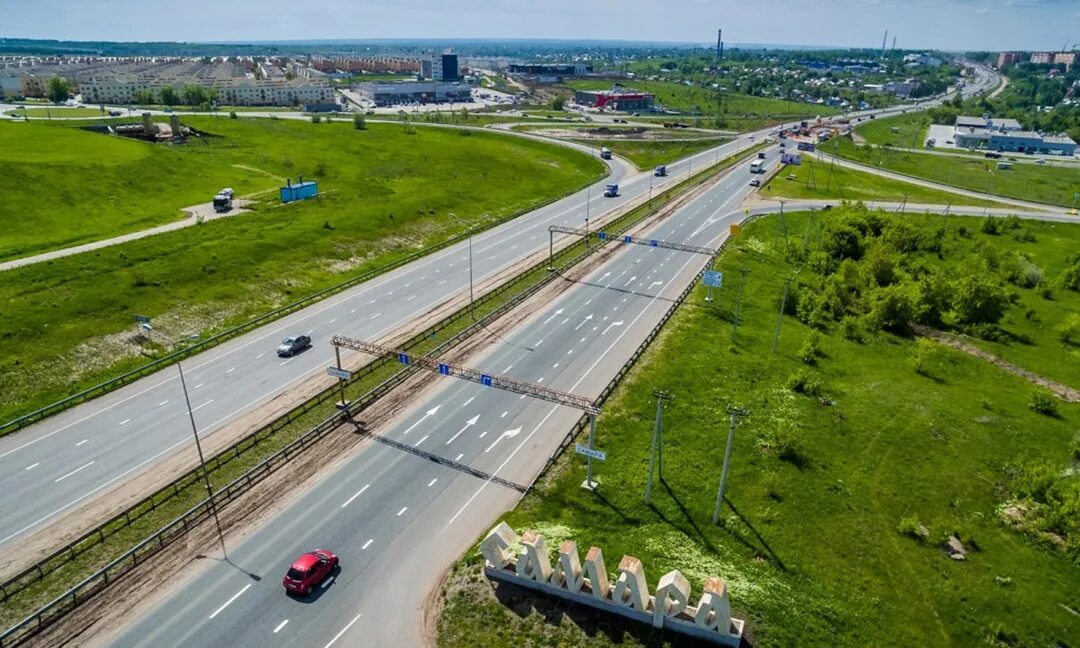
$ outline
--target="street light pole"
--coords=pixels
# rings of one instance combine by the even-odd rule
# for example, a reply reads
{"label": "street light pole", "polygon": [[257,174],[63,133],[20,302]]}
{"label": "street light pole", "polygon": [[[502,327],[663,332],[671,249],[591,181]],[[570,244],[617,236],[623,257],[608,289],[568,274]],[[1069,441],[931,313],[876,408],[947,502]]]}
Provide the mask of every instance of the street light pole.
{"label": "street light pole", "polygon": [[470,314],[475,320],[474,303],[473,272],[472,245],[473,228],[470,228],[468,238],[469,264],[469,286],[470,302],[469,306],[470,310]]}
{"label": "street light pole", "polygon": [[215,521],[216,528],[223,553],[227,558],[227,552],[225,544],[211,484],[209,478],[198,432],[195,422],[181,363],[177,362],[177,366],[180,377],[186,405],[198,454],[210,505],[211,512]]}

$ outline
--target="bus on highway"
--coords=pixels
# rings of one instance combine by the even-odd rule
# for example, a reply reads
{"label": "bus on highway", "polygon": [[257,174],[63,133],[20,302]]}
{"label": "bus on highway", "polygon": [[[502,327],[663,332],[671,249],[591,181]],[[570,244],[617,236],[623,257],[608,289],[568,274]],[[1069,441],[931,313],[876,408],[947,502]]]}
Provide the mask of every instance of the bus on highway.
{"label": "bus on highway", "polygon": [[756,159],[751,163],[750,168],[750,173],[765,173],[765,166],[766,160]]}

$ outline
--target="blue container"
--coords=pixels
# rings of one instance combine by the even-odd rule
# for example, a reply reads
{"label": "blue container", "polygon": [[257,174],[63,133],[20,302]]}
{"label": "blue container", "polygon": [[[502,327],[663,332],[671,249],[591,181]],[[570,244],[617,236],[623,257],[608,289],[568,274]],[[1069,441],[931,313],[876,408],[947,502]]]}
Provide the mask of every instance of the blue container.
{"label": "blue container", "polygon": [[291,183],[284,187],[280,187],[280,196],[283,203],[287,203],[300,200],[316,197],[318,193],[317,181],[305,181],[294,184]]}

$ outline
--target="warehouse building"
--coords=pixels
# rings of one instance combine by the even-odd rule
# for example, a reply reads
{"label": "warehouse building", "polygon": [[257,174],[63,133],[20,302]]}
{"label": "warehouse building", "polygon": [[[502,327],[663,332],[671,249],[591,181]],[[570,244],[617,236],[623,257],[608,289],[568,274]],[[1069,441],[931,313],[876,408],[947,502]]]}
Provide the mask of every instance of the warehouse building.
{"label": "warehouse building", "polygon": [[416,103],[462,103],[471,101],[471,89],[467,84],[459,83],[412,82],[402,83],[362,83],[357,86],[357,90],[362,97],[380,107]]}
{"label": "warehouse building", "polygon": [[1046,134],[1023,130],[1022,125],[1014,119],[973,117],[961,116],[956,119],[953,138],[956,146],[962,148],[976,148],[994,151],[1024,153],[1028,152],[1070,156],[1074,156],[1078,145],[1070,137]]}
{"label": "warehouse building", "polygon": [[617,111],[647,111],[653,109],[655,99],[654,94],[629,91],[616,87],[609,91],[590,91],[584,90],[575,92],[575,100],[579,105]]}

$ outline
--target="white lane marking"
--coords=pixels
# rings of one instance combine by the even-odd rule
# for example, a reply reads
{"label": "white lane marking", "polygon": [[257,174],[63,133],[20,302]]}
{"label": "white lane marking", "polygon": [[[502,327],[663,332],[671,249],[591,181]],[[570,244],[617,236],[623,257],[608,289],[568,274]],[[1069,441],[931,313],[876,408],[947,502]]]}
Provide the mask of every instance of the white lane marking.
{"label": "white lane marking", "polygon": [[655,281],[651,283],[649,287],[650,289],[654,286],[662,286],[664,282],[660,281]]}
{"label": "white lane marking", "polygon": [[95,461],[91,461],[82,466],[54,480],[54,483],[58,483],[63,480],[81,471],[86,468],[95,463]]}
{"label": "white lane marking", "polygon": [[227,369],[225,373],[230,374],[235,371],[236,368],[234,367]]}
{"label": "white lane marking", "polygon": [[160,407],[166,405],[169,401],[169,399],[167,399],[161,402],[160,402],[158,406]]}
{"label": "white lane marking", "polygon": [[436,285],[441,286],[447,283],[447,280],[442,280],[444,281],[441,281]]}
{"label": "white lane marking", "polygon": [[337,318],[333,318],[335,319],[332,319],[327,323],[331,324],[335,323],[337,320]]}
{"label": "white lane marking", "polygon": [[355,314],[355,313],[357,309],[354,308],[349,311],[350,314]]}
{"label": "white lane marking", "polygon": [[545,325],[547,324],[560,315],[565,311],[561,308],[556,311],[546,320],[541,324]]}
{"label": "white lane marking", "polygon": [[567,352],[567,355],[571,355],[573,353],[573,349],[569,349]]}
{"label": "white lane marking", "polygon": [[124,420],[119,423],[119,426],[122,426],[128,423],[131,419],[129,418]]}
{"label": "white lane marking", "polygon": [[196,385],[195,386],[193,389],[198,389],[204,386],[204,383],[200,383]]}
{"label": "white lane marking", "polygon": [[276,634],[288,623],[288,619],[286,619],[282,621],[274,628],[273,633]]}
{"label": "white lane marking", "polygon": [[33,469],[39,466],[41,462],[35,462],[35,463],[28,466],[24,468],[25,472]]}
{"label": "white lane marking", "polygon": [[343,629],[328,642],[324,648],[329,648],[342,636],[347,632],[362,615],[358,613]]}
{"label": "white lane marking", "polygon": [[503,418],[507,416],[508,412],[509,411],[505,411],[501,414],[500,418]]}
{"label": "white lane marking", "polygon": [[484,438],[487,434],[488,432],[485,430],[480,434],[478,438],[480,439]]}
{"label": "white lane marking", "polygon": [[432,486],[437,482],[437,478],[433,478],[428,484],[429,489]]}
{"label": "white lane marking", "polygon": [[369,539],[361,546],[362,550],[366,550],[373,542],[373,539]]}
{"label": "white lane marking", "polygon": [[594,316],[591,312],[589,315],[585,317],[579,325],[574,329],[575,331],[579,329],[583,326],[588,322],[592,320]]}
{"label": "white lane marking", "polygon": [[373,315],[368,319],[373,320],[381,316],[382,313],[380,312]]}
{"label": "white lane marking", "polygon": [[418,441],[414,444],[414,447],[418,447],[431,435],[426,435],[423,437]]}
{"label": "white lane marking", "polygon": [[459,460],[463,457],[463,453],[460,453],[455,459],[455,461],[461,461]]}
{"label": "white lane marking", "polygon": [[265,355],[265,353],[261,353],[256,356],[256,359],[260,359],[264,357]]}
{"label": "white lane marking", "polygon": [[387,294],[387,296],[392,296],[394,293],[394,291],[389,291]]}
{"label": "white lane marking", "polygon": [[323,582],[320,586],[321,589],[325,589],[332,585],[336,578],[336,576],[331,576]]}
{"label": "white lane marking", "polygon": [[[495,470],[488,479],[484,481],[464,505],[452,516],[443,529],[449,528],[456,520],[482,493],[494,477],[499,475],[521,449],[525,447],[537,431],[541,429],[560,406],[555,404],[549,411],[521,442],[504,460]],[[648,306],[655,302],[659,297],[658,295],[651,298],[646,306],[629,325],[597,358],[594,362],[567,391],[573,392],[591,373],[603,360],[607,355],[633,327],[636,322],[648,312]],[[694,259],[690,257],[676,273],[678,276]]]}
{"label": "white lane marking", "polygon": [[581,343],[582,341],[582,343],[586,341],[586,337],[582,337],[580,340]]}
{"label": "white lane marking", "polygon": [[412,295],[405,300],[407,302],[414,300],[416,297],[416,295]]}
{"label": "white lane marking", "polygon": [[503,434],[498,437],[485,449],[485,453],[489,453],[495,446],[500,441],[505,438],[512,438],[520,434],[522,428],[519,427],[514,429],[505,431]]}
{"label": "white lane marking", "polygon": [[353,501],[369,488],[370,484],[367,484],[342,504],[340,508],[345,508]]}
{"label": "white lane marking", "polygon": [[209,400],[200,405],[195,407],[190,410],[192,413],[214,402],[214,399],[209,399]]}
{"label": "white lane marking", "polygon": [[233,602],[240,596],[248,590],[253,584],[249,583],[211,614],[209,615],[209,619],[213,619],[229,605]]}
{"label": "white lane marking", "polygon": [[399,511],[396,515],[398,517],[402,516],[407,510],[407,505],[400,510]]}
{"label": "white lane marking", "polygon": [[543,342],[545,340],[541,339],[536,343],[534,344],[534,348],[540,346]]}
{"label": "white lane marking", "polygon": [[538,383],[542,383],[544,379],[545,378],[541,377],[538,379]]}
{"label": "white lane marking", "polygon": [[423,417],[414,423],[408,428],[404,431],[403,435],[407,435],[414,429],[428,418],[435,415],[441,407],[441,404],[427,411]]}
{"label": "white lane marking", "polygon": [[474,397],[470,397],[463,405],[462,407],[466,407],[476,398]]}
{"label": "white lane marking", "polygon": [[75,444],[76,448],[77,447],[81,446],[88,442],[88,439],[83,439]]}
{"label": "white lane marking", "polygon": [[511,364],[512,365],[508,365],[506,369],[505,368],[503,373],[506,373],[510,371],[513,365]]}
{"label": "white lane marking", "polygon": [[584,305],[588,305],[591,304],[592,300],[593,299],[590,299],[586,301]]}
{"label": "white lane marking", "polygon": [[287,359],[279,363],[279,366],[283,366],[291,362],[297,358],[297,356],[293,356],[293,357]]}
{"label": "white lane marking", "polygon": [[555,363],[552,368],[554,369],[558,368],[558,367],[560,363]]}
{"label": "white lane marking", "polygon": [[605,335],[611,328],[623,326],[624,322],[623,320],[618,320],[620,321],[613,322],[608,325],[600,335]]}

